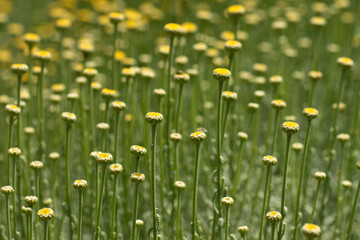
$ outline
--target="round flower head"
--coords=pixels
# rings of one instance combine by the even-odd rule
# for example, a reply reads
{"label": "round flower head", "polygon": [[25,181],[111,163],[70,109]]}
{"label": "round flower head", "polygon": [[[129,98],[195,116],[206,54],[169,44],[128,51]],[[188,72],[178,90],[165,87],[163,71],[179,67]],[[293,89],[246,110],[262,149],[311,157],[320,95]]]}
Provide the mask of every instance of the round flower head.
{"label": "round flower head", "polygon": [[309,223],[305,223],[307,224],[304,224],[301,230],[303,235],[306,237],[310,238],[308,239],[313,239],[319,237],[321,234],[321,228],[317,225]]}
{"label": "round flower head", "polygon": [[59,94],[64,92],[66,88],[65,85],[60,83],[55,83],[57,84],[53,84],[51,87],[51,90],[55,93],[59,93]]}
{"label": "round flower head", "polygon": [[14,193],[14,189],[10,186],[5,186],[1,187],[1,192],[5,195],[9,195]]}
{"label": "round flower head", "polygon": [[131,181],[138,183],[141,183],[145,181],[146,179],[145,175],[142,173],[132,173],[130,177]]}
{"label": "round flower head", "polygon": [[228,102],[232,102],[238,99],[236,98],[238,97],[236,92],[227,91],[223,91],[222,93],[222,97],[224,101]]}
{"label": "round flower head", "polygon": [[43,204],[45,207],[49,207],[53,202],[54,201],[50,198],[46,198],[43,200]]}
{"label": "round flower head", "polygon": [[5,108],[6,112],[11,116],[15,116],[20,115],[21,111],[21,107],[20,109],[18,106],[11,104],[7,104]]}
{"label": "round flower head", "polygon": [[106,164],[113,161],[113,156],[109,153],[99,153],[97,156],[96,160],[97,162],[102,164]]}
{"label": "round flower head", "polygon": [[343,180],[341,183],[341,185],[345,188],[350,188],[352,186],[352,182],[348,180]]}
{"label": "round flower head", "polygon": [[271,105],[273,108],[278,110],[282,109],[286,107],[286,102],[282,100],[276,99],[278,100],[272,100]]}
{"label": "round flower head", "polygon": [[12,64],[11,67],[11,71],[16,74],[18,75],[22,75],[26,73],[28,70],[28,65],[24,64]]}
{"label": "round flower head", "polygon": [[323,76],[322,72],[318,71],[310,71],[309,74],[309,78],[314,81],[316,81],[320,80]]}
{"label": "round flower head", "polygon": [[123,168],[121,164],[115,163],[116,164],[111,164],[109,167],[109,169],[110,173],[116,175],[122,172],[123,170]]}
{"label": "round flower head", "polygon": [[162,114],[157,112],[148,112],[145,117],[146,120],[149,124],[156,125],[162,122],[164,119]]}
{"label": "round flower head", "polygon": [[197,132],[191,133],[190,137],[192,141],[196,144],[198,144],[202,142],[204,139],[205,141],[206,135],[204,132],[198,131]]}
{"label": "round flower head", "polygon": [[26,43],[30,45],[40,42],[41,38],[40,40],[40,36],[34,33],[27,33],[25,34],[24,34],[23,38],[25,42]]}
{"label": "round flower head", "polygon": [[234,202],[233,198],[229,197],[223,197],[221,200],[221,204],[227,207],[229,207],[233,205],[234,203]]}
{"label": "round flower head", "polygon": [[354,63],[352,59],[345,57],[341,57],[337,59],[337,61],[338,65],[344,68],[350,68],[352,67]]}
{"label": "round flower head", "polygon": [[241,49],[242,48],[242,44],[238,41],[233,40],[229,40],[225,42],[225,50],[226,50],[230,52],[235,52]]}
{"label": "round flower head", "polygon": [[346,104],[342,102],[341,101],[338,105],[337,103],[332,104],[332,109],[337,110],[335,109],[339,108],[339,111],[344,111],[346,107]]}
{"label": "round flower head", "polygon": [[66,30],[70,28],[72,24],[71,20],[67,18],[60,18],[55,21],[55,25],[58,30],[62,31]]}
{"label": "round flower head", "polygon": [[273,75],[275,76],[271,76],[269,80],[271,84],[275,85],[279,85],[283,82],[283,78],[282,77],[278,75]]}
{"label": "round flower head", "polygon": [[78,99],[79,99],[79,97],[78,93],[74,92],[70,93],[67,94],[67,99],[70,101],[74,101]]}
{"label": "round flower head", "polygon": [[174,187],[179,190],[184,190],[186,188],[186,184],[184,182],[180,181],[176,181],[174,184]]}
{"label": "round flower head", "polygon": [[320,26],[325,26],[327,22],[325,18],[317,16],[314,16],[316,17],[313,17],[310,19],[310,23],[315,26],[322,27]]}
{"label": "round flower head", "polygon": [[289,121],[287,121],[283,123],[281,127],[283,131],[287,134],[291,134],[290,135],[297,133],[299,130],[299,125],[297,123]]}
{"label": "round flower head", "polygon": [[282,216],[280,212],[275,211],[271,211],[266,214],[266,218],[269,222],[274,223],[275,223],[281,220],[282,218]]}
{"label": "round flower head", "polygon": [[80,190],[84,190],[86,189],[88,185],[86,180],[75,180],[73,184],[73,187],[76,189]]}
{"label": "round flower head", "polygon": [[177,58],[176,56],[175,63],[180,67],[185,67],[186,65],[187,63],[188,65],[188,58],[185,56],[178,56]]}
{"label": "round flower head", "polygon": [[83,76],[80,76],[76,78],[75,81],[77,84],[82,85],[86,83],[87,83],[87,79]]}
{"label": "round flower head", "polygon": [[61,114],[61,118],[68,124],[71,124],[75,122],[76,120],[77,119],[75,114],[68,112],[64,112]]}
{"label": "round flower head", "polygon": [[253,70],[257,73],[265,73],[267,70],[267,65],[266,65],[262,63],[255,63],[253,66]]}
{"label": "round flower head", "polygon": [[52,152],[49,154],[49,158],[52,160],[56,160],[59,159],[60,155],[58,152]]}
{"label": "round flower head", "polygon": [[193,50],[195,50],[197,52],[202,53],[206,51],[208,47],[204,42],[197,42],[199,43],[195,43],[193,46]]}
{"label": "round flower head", "polygon": [[303,111],[303,113],[306,117],[309,121],[310,120],[315,119],[318,115],[318,111],[314,108],[306,108]]}
{"label": "round flower head", "polygon": [[45,62],[49,61],[51,57],[51,53],[49,51],[45,51],[41,50],[42,51],[38,51],[34,54],[34,58],[39,60],[43,62]]}
{"label": "round flower head", "polygon": [[136,221],[136,227],[139,228],[143,227],[144,223],[142,220],[138,219]]}
{"label": "round flower head", "polygon": [[294,149],[296,151],[301,151],[303,148],[303,144],[298,142],[296,142],[292,144],[292,149]]}
{"label": "round flower head", "polygon": [[258,110],[259,108],[259,104],[257,103],[252,103],[252,102],[248,104],[248,108],[250,112],[254,112]]}
{"label": "round flower head", "polygon": [[96,151],[94,151],[90,153],[90,157],[94,160],[96,161],[98,157],[98,155],[102,153],[103,152]]}
{"label": "round flower head", "polygon": [[99,122],[96,126],[97,129],[101,131],[105,131],[109,130],[110,126],[108,123],[102,122],[100,124]]}
{"label": "round flower head", "polygon": [[122,111],[126,109],[126,104],[124,102],[120,101],[113,101],[111,104],[112,109],[115,111]]}
{"label": "round flower head", "polygon": [[230,79],[231,73],[228,69],[224,68],[216,68],[213,72],[213,76],[216,80],[221,81],[226,81]]}
{"label": "round flower head", "polygon": [[147,154],[147,149],[141,146],[137,145],[132,145],[130,148],[130,152],[134,155],[138,157],[139,157],[143,156]]}
{"label": "round flower head", "polygon": [[180,34],[182,30],[181,26],[179,24],[173,23],[169,23],[164,26],[164,28],[165,32],[173,36],[176,35]]}
{"label": "round flower head", "polygon": [[39,220],[46,221],[51,220],[54,216],[54,211],[50,208],[44,208],[40,209],[37,213],[37,216],[41,219]]}
{"label": "round flower head", "polygon": [[174,75],[174,79],[177,83],[182,84],[184,84],[190,81],[190,77],[189,74],[185,73],[177,73]]}
{"label": "round flower head", "polygon": [[121,75],[128,78],[134,77],[136,74],[136,72],[134,68],[123,68],[121,72]]}
{"label": "round flower head", "polygon": [[183,33],[186,34],[192,34],[197,32],[198,30],[198,28],[196,24],[192,22],[183,22],[185,23],[181,24],[181,28]]}
{"label": "round flower head", "polygon": [[241,16],[245,14],[246,10],[244,6],[239,4],[237,5],[230,5],[232,6],[228,7],[227,12],[229,17],[235,19],[236,19]]}
{"label": "round flower head", "polygon": [[38,198],[35,196],[25,196],[24,199],[27,206],[31,207],[35,205],[38,201]]}
{"label": "round flower head", "polygon": [[116,90],[108,89],[109,88],[104,88],[103,90],[102,88],[101,94],[104,98],[109,99],[114,98],[118,95],[117,94]]}
{"label": "round flower head", "polygon": [[93,44],[90,42],[82,41],[78,44],[78,49],[83,53],[85,54],[89,54],[93,52],[94,52],[95,49]]}
{"label": "round flower head", "polygon": [[21,155],[21,150],[19,148],[15,147],[16,148],[12,148],[8,149],[8,154],[13,157],[17,157]]}
{"label": "round flower head", "polygon": [[176,143],[181,141],[182,139],[182,135],[179,133],[171,133],[170,136],[170,140]]}
{"label": "round flower head", "polygon": [[163,56],[165,57],[169,55],[170,48],[169,45],[162,45],[158,47],[158,53]]}
{"label": "round flower head", "polygon": [[91,89],[98,91],[101,90],[102,86],[101,83],[100,83],[96,81],[92,81],[91,84]]}
{"label": "round flower head", "polygon": [[24,206],[22,206],[21,209],[22,212],[27,215],[31,215],[32,213],[32,208]]}
{"label": "round flower head", "polygon": [[29,136],[34,134],[35,133],[35,129],[32,127],[25,127],[24,130],[25,134],[29,135]]}
{"label": "round flower head", "polygon": [[141,74],[142,78],[146,80],[150,80],[155,78],[155,74],[154,70],[148,67],[142,67],[141,70]]}
{"label": "round flower head", "polygon": [[238,131],[237,136],[241,141],[246,141],[248,138],[248,134],[244,132],[239,132]]}
{"label": "round flower head", "polygon": [[268,156],[264,156],[263,159],[263,164],[267,166],[272,166],[277,164],[277,160],[274,156],[266,155]]}
{"label": "round flower head", "polygon": [[160,97],[164,97],[166,95],[166,91],[165,90],[160,88],[161,89],[154,89],[153,92],[154,95]]}
{"label": "round flower head", "polygon": [[350,139],[350,135],[346,133],[341,133],[337,135],[337,140],[342,143],[348,142]]}
{"label": "round flower head", "polygon": [[88,78],[89,79],[93,78],[94,77],[98,74],[98,71],[96,69],[92,68],[85,68],[83,71],[84,76]]}
{"label": "round flower head", "polygon": [[45,166],[44,165],[41,161],[32,161],[30,164],[30,168],[31,168],[36,171],[41,169]]}
{"label": "round flower head", "polygon": [[243,237],[247,234],[249,230],[248,226],[239,226],[238,229],[237,229],[241,236]]}
{"label": "round flower head", "polygon": [[123,13],[119,12],[110,12],[108,16],[109,20],[114,24],[118,24],[120,22],[124,21],[126,17],[125,16]]}

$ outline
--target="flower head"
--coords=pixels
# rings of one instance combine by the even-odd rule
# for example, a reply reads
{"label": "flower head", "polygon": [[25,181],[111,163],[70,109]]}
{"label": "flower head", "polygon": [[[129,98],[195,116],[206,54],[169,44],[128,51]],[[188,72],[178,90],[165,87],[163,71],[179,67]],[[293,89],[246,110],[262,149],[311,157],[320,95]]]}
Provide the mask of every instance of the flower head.
{"label": "flower head", "polygon": [[244,132],[239,132],[238,131],[237,136],[241,141],[246,141],[248,138],[248,134]]}
{"label": "flower head", "polygon": [[229,51],[230,52],[235,52],[241,49],[242,48],[242,44],[238,41],[234,40],[229,40],[225,42],[225,50]]}
{"label": "flower head", "polygon": [[315,70],[309,72],[309,78],[314,81],[316,81],[320,80],[323,76],[322,72],[318,71],[313,71]]}
{"label": "flower head", "polygon": [[348,142],[350,139],[350,135],[346,133],[341,133],[337,135],[337,139],[339,142],[344,143]]}
{"label": "flower head", "polygon": [[99,163],[104,164],[106,164],[113,161],[113,156],[109,153],[98,153],[96,157],[96,161]]}
{"label": "flower head", "polygon": [[59,94],[64,92],[66,88],[66,86],[64,84],[60,83],[56,83],[51,86],[51,90],[55,93],[59,93]]}
{"label": "flower head", "polygon": [[21,150],[19,148],[15,147],[16,148],[12,148],[8,149],[8,154],[13,157],[17,157],[21,155]]}
{"label": "flower head", "polygon": [[41,169],[45,166],[44,165],[41,161],[32,161],[30,164],[30,168],[31,168],[36,171]]}
{"label": "flower head", "polygon": [[16,74],[21,75],[25,74],[28,70],[28,65],[24,64],[20,64],[20,63],[18,64],[12,64],[11,67],[11,71]]}
{"label": "flower head", "polygon": [[97,129],[104,132],[105,131],[109,130],[110,126],[109,124],[105,122],[100,122],[102,123],[98,123],[96,126]]}
{"label": "flower head", "polygon": [[39,50],[41,51],[37,51],[34,55],[34,58],[39,60],[43,62],[47,62],[49,61],[51,57],[51,53],[49,51]]}
{"label": "flower head", "polygon": [[222,93],[222,97],[224,101],[228,102],[232,102],[238,99],[236,98],[238,97],[236,92],[227,91],[223,91]]}
{"label": "flower head", "polygon": [[34,33],[28,33],[24,34],[23,38],[26,43],[30,45],[40,42],[41,38],[40,40],[40,36]]}
{"label": "flower head", "polygon": [[282,76],[278,75],[273,75],[275,76],[271,76],[269,80],[271,84],[276,85],[280,85],[283,81],[283,80]]}
{"label": "flower head", "polygon": [[181,29],[184,34],[192,34],[197,32],[198,30],[198,28],[196,24],[192,22],[183,22],[185,23],[181,24]]}
{"label": "flower head", "polygon": [[132,145],[130,148],[130,152],[134,155],[138,157],[139,157],[143,156],[147,154],[147,149],[141,146],[137,145]]}
{"label": "flower head", "polygon": [[304,147],[302,143],[296,142],[292,144],[292,149],[294,149],[296,151],[301,151],[303,148]]}
{"label": "flower head", "polygon": [[337,59],[337,61],[338,65],[344,68],[350,68],[352,67],[354,63],[352,59],[345,57],[341,57]]}
{"label": "flower head", "polygon": [[321,234],[321,228],[317,225],[309,223],[305,223],[307,224],[304,224],[301,230],[303,235],[309,238],[309,239],[313,239],[319,237]]}
{"label": "flower head", "polygon": [[50,208],[44,208],[40,209],[37,213],[37,216],[41,219],[39,220],[46,221],[51,220],[54,216],[54,211]]}
{"label": "flower head", "polygon": [[264,156],[263,159],[263,164],[267,166],[272,166],[277,164],[277,160],[274,156],[266,155],[268,156]]}
{"label": "flower head", "polygon": [[38,198],[35,196],[25,196],[24,199],[27,206],[31,207],[35,205],[38,201]]}
{"label": "flower head", "polygon": [[180,181],[176,181],[174,184],[174,187],[179,190],[184,190],[186,188],[186,184],[184,182]]}
{"label": "flower head", "polygon": [[318,27],[325,26],[327,22],[325,18],[317,16],[314,17],[313,16],[310,20],[310,23],[313,25]]}
{"label": "flower head", "polygon": [[280,110],[286,107],[286,102],[282,100],[276,99],[277,100],[272,100],[271,105],[274,109]]}
{"label": "flower head", "polygon": [[138,183],[141,183],[145,181],[146,179],[145,175],[142,173],[132,173],[130,177],[131,181]]}
{"label": "flower head", "polygon": [[57,29],[62,31],[66,30],[70,28],[72,24],[72,21],[68,18],[60,18],[55,21],[55,25]]}
{"label": "flower head", "polygon": [[124,21],[126,17],[123,13],[119,12],[110,12],[108,16],[109,20],[114,24],[118,24],[120,22]]}
{"label": "flower head", "polygon": [[7,104],[5,108],[6,112],[11,116],[13,117],[19,115],[20,115],[21,112],[21,108],[15,105],[11,104]]}
{"label": "flower head", "polygon": [[318,115],[318,111],[314,108],[306,108],[303,111],[303,113],[306,117],[309,121],[310,120],[315,119]]}
{"label": "flower head", "polygon": [[114,98],[118,95],[117,94],[116,90],[105,88],[103,90],[102,88],[101,94],[104,98],[109,99]]}
{"label": "flower head", "polygon": [[122,111],[126,109],[126,104],[124,102],[120,101],[113,101],[111,104],[112,109],[115,111]]}
{"label": "flower head", "polygon": [[5,195],[7,196],[13,193],[14,193],[14,189],[10,186],[4,186],[2,187],[1,188],[1,192]]}
{"label": "flower head", "polygon": [[221,200],[221,204],[227,207],[229,207],[233,205],[234,203],[234,199],[230,197],[223,197]]}
{"label": "flower head", "polygon": [[166,91],[165,90],[160,88],[161,89],[154,89],[153,92],[154,95],[160,97],[164,97],[166,95]]}
{"label": "flower head", "polygon": [[257,103],[250,102],[248,105],[248,109],[250,112],[254,112],[258,110],[259,108],[259,104]]}
{"label": "flower head", "polygon": [[95,77],[98,73],[98,71],[94,68],[85,68],[83,71],[84,76],[88,78],[89,79],[91,79]]}
{"label": "flower head", "polygon": [[145,117],[146,120],[149,124],[156,125],[162,122],[164,119],[162,114],[157,112],[148,112]]}
{"label": "flower head", "polygon": [[75,180],[73,184],[73,187],[76,189],[80,190],[84,190],[86,189],[88,185],[86,180]]}
{"label": "flower head", "polygon": [[32,213],[32,208],[24,206],[22,206],[21,209],[22,213],[26,214],[27,215],[31,215]]}
{"label": "flower head", "polygon": [[123,170],[123,168],[121,164],[115,163],[116,164],[111,164],[109,167],[109,169],[110,173],[116,175],[122,172]]}
{"label": "flower head", "polygon": [[198,144],[202,142],[204,139],[205,141],[206,135],[204,132],[198,131],[197,132],[191,133],[190,137],[192,141],[196,144]]}
{"label": "flower head", "polygon": [[282,216],[280,212],[275,211],[271,211],[266,214],[266,218],[269,222],[274,223],[275,223],[281,220],[282,218]]}
{"label": "flower head", "polygon": [[231,72],[228,69],[224,68],[216,68],[213,72],[213,76],[216,80],[221,81],[225,81],[229,80],[231,76]]}
{"label": "flower head", "polygon": [[287,121],[283,123],[281,127],[283,131],[287,134],[291,135],[297,133],[299,130],[299,125],[297,123],[289,121]]}
{"label": "flower head", "polygon": [[227,12],[230,18],[234,18],[237,19],[238,17],[243,15],[244,13],[245,15],[246,10],[244,6],[239,4],[237,5],[230,5],[232,6],[228,7]]}
{"label": "flower head", "polygon": [[182,30],[181,26],[179,24],[173,23],[169,23],[164,26],[164,28],[165,32],[173,36],[176,35],[180,34]]}
{"label": "flower head", "polygon": [[184,84],[190,81],[190,77],[189,74],[185,73],[177,73],[174,75],[174,79],[177,83],[182,84]]}
{"label": "flower head", "polygon": [[241,236],[243,237],[247,234],[249,230],[248,226],[239,226],[238,229],[237,229]]}
{"label": "flower head", "polygon": [[170,136],[170,140],[176,143],[181,141],[182,139],[182,135],[179,133],[171,133]]}
{"label": "flower head", "polygon": [[73,113],[68,112],[64,112],[61,114],[61,118],[68,124],[71,124],[75,122],[76,120],[77,119],[75,114]]}

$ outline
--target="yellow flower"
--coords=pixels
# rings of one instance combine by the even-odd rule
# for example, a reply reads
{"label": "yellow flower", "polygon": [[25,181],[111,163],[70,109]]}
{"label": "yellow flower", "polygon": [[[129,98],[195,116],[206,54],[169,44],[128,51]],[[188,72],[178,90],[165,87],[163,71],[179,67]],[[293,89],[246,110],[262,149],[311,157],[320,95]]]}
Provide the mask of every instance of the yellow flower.
{"label": "yellow flower", "polygon": [[54,216],[54,211],[50,208],[44,208],[40,209],[37,213],[37,215],[40,219],[41,220],[46,221],[51,220]]}

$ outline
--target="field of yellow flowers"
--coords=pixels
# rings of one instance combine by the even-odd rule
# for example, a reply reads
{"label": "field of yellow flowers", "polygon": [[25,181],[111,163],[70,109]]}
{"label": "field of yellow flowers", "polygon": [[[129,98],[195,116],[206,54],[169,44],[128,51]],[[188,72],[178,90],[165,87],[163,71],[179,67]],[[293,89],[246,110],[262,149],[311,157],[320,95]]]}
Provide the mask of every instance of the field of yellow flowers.
{"label": "field of yellow flowers", "polygon": [[360,111],[360,0],[62,0],[0,0],[0,184],[2,196],[0,202],[0,240],[73,240],[77,239],[112,240],[247,240],[360,240],[360,145],[359,141]]}

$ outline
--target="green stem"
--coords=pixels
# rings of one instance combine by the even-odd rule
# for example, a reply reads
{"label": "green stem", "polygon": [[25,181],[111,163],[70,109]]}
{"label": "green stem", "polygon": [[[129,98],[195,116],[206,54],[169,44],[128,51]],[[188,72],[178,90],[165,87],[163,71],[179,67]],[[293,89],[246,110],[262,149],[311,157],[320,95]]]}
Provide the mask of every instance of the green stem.
{"label": "green stem", "polygon": [[44,221],[44,232],[43,239],[46,240],[48,239],[48,222],[46,221]]}
{"label": "green stem", "polygon": [[277,131],[279,111],[277,108],[275,111],[274,125],[273,130],[273,139],[271,149],[271,155],[274,155],[275,147],[277,132],[279,131]]}
{"label": "green stem", "polygon": [[301,166],[300,173],[300,178],[298,184],[296,200],[296,206],[294,216],[294,223],[293,240],[296,240],[297,236],[298,219],[299,215],[301,194],[302,184],[304,175],[305,165],[307,158],[308,150],[309,136],[311,124],[311,120],[308,120],[308,122],[305,139],[304,148],[302,156]]}
{"label": "green stem", "polygon": [[83,206],[83,195],[84,193],[81,189],[79,192],[79,201],[78,218],[79,218],[78,223],[78,240],[81,240],[82,238],[82,221],[83,209],[82,204]]}
{"label": "green stem", "polygon": [[265,210],[267,198],[269,182],[269,180],[271,173],[270,168],[271,170],[271,166],[267,166],[266,171],[266,177],[265,186],[263,202],[261,216],[260,228],[259,233],[259,238],[257,239],[261,240],[262,239],[263,231],[263,225],[265,217]]}
{"label": "green stem", "polygon": [[73,234],[72,227],[72,212],[71,208],[70,189],[70,142],[71,138],[70,137],[71,125],[67,124],[66,127],[66,131],[65,142],[66,146],[65,147],[66,151],[65,158],[65,163],[66,173],[65,171],[66,177],[65,181],[66,187],[66,199],[67,203],[68,211],[67,210],[69,221],[69,239],[72,239]]}
{"label": "green stem", "polygon": [[[17,105],[20,109],[21,108],[20,104],[21,100],[20,95],[21,97],[21,89],[22,75],[18,75],[18,79],[17,96]],[[21,135],[21,113],[18,117],[17,122],[17,146],[21,149],[20,143],[21,143],[20,139]]]}
{"label": "green stem", "polygon": [[337,190],[336,201],[336,210],[335,215],[334,230],[334,236],[337,236],[335,235],[338,228],[338,223],[340,207],[340,203],[341,199],[340,200],[341,187],[342,173],[344,160],[343,159],[343,152],[344,144],[341,144],[340,153],[340,164],[338,174]]}
{"label": "green stem", "polygon": [[111,233],[111,238],[112,240],[116,239],[115,219],[116,213],[116,207],[117,185],[117,176],[115,173],[114,177],[113,184],[112,208],[111,226],[110,235]]}
{"label": "green stem", "polygon": [[166,115],[165,130],[165,139],[167,147],[168,145],[168,138],[170,131],[170,120],[171,120],[170,116],[170,112],[171,108],[170,107],[171,91],[170,87],[171,79],[171,70],[173,58],[173,53],[174,37],[170,37],[170,46],[168,59],[167,74],[167,80],[166,85],[167,83],[166,94],[166,104],[167,108]]}
{"label": "green stem", "polygon": [[195,175],[194,179],[193,198],[193,218],[192,225],[193,223],[192,230],[192,238],[193,240],[196,239],[195,237],[197,226],[196,228],[197,222],[197,197],[198,187],[199,169],[199,165],[200,161],[199,160],[199,156],[200,144],[196,144],[195,159],[195,170],[194,175]]}
{"label": "green stem", "polygon": [[32,238],[33,234],[33,217],[31,212],[31,215],[29,217],[29,229],[30,227],[29,236],[29,240],[30,240],[34,239]]}
{"label": "green stem", "polygon": [[[16,230],[17,229],[16,222],[17,224],[16,217],[16,196],[17,195],[13,194],[13,223],[14,239],[18,238],[17,237]],[[20,191],[20,189],[16,189],[16,159],[14,158],[12,159],[13,163],[13,170],[12,179],[13,177],[12,183],[16,191]]]}
{"label": "green stem", "polygon": [[312,105],[314,95],[316,83],[316,80],[312,80],[310,92],[309,101],[309,107],[313,106]]}
{"label": "green stem", "polygon": [[[8,146],[7,150],[11,148],[12,144],[12,137],[13,129],[14,119],[11,115],[9,118],[9,129],[8,142]],[[7,178],[8,176],[8,183],[10,186],[11,180],[11,169],[10,156],[11,155],[7,154],[7,159],[8,167],[7,172],[8,174]]]}
{"label": "green stem", "polygon": [[114,162],[117,162],[117,158],[118,146],[118,137],[119,119],[120,113],[116,113],[115,126],[115,132],[114,147]]}
{"label": "green stem", "polygon": [[156,126],[158,125],[152,125],[151,145],[151,188],[152,204],[152,208],[153,228],[153,239],[157,239],[157,229],[156,210],[156,187],[155,180],[156,182],[155,175],[155,154],[156,134]]}
{"label": "green stem", "polygon": [[175,181],[178,181],[179,179],[179,169],[178,154],[178,144],[176,141],[174,144],[174,156],[175,172]]}
{"label": "green stem", "polygon": [[116,88],[115,82],[116,84],[116,63],[115,59],[116,47],[116,41],[118,29],[117,28],[118,24],[116,23],[115,22],[114,27],[113,41],[112,43],[113,47],[112,64],[112,78],[111,85],[112,89],[116,89],[115,86]]}
{"label": "green stem", "polygon": [[42,62],[41,65],[41,71],[40,75],[38,79],[38,104],[38,127],[37,125],[39,132],[38,138],[39,152],[39,157],[40,161],[43,161],[44,141],[43,143],[43,131],[44,125],[43,127],[44,121],[43,114],[44,114],[43,95],[43,89],[44,73],[45,63]]}
{"label": "green stem", "polygon": [[226,125],[228,117],[231,104],[232,103],[226,103],[225,106],[224,116],[222,120],[221,136],[222,142],[221,140],[221,145],[223,144],[223,140],[224,138]]}
{"label": "green stem", "polygon": [[352,208],[350,219],[348,227],[347,232],[346,240],[350,240],[352,225],[355,214],[356,208],[356,203],[357,205],[360,189],[360,182],[359,180],[358,186],[355,197]]}
{"label": "green stem", "polygon": [[11,240],[11,236],[10,223],[10,216],[9,201],[9,197],[10,196],[6,195],[6,213],[7,229],[8,239]]}
{"label": "green stem", "polygon": [[97,199],[98,205],[97,203],[96,217],[96,221],[95,236],[95,240],[97,240],[99,239],[100,231],[100,227],[101,211],[103,199],[104,192],[105,186],[105,182],[107,170],[107,164],[102,164],[103,169],[102,174],[101,185],[99,199]]}
{"label": "green stem", "polygon": [[95,125],[95,111],[94,96],[93,91],[91,87],[92,78],[90,77],[87,79],[88,83],[88,88],[89,104],[90,124],[89,122],[90,129],[89,134],[90,132],[90,136],[91,150],[93,150],[95,146],[95,133],[94,135],[95,129],[94,131]]}
{"label": "green stem", "polygon": [[225,227],[225,240],[229,239],[228,238],[229,226],[229,209],[230,211],[229,207],[226,207],[226,212]]}
{"label": "green stem", "polygon": [[133,214],[132,229],[131,240],[135,240],[136,238],[136,223],[138,207],[139,191],[139,183],[135,183],[134,190],[134,197]]}
{"label": "green stem", "polygon": [[316,208],[316,204],[318,197],[320,186],[321,181],[319,179],[318,181],[317,187],[316,191],[313,205],[311,215],[309,222],[310,223],[312,223],[314,215],[315,210]]}
{"label": "green stem", "polygon": [[272,223],[271,234],[271,240],[274,240],[275,238],[275,233],[276,223]]}
{"label": "green stem", "polygon": [[179,120],[180,115],[181,103],[182,94],[183,90],[183,84],[179,84],[179,88],[178,101],[176,113],[175,122],[175,131],[180,132],[179,126],[180,118]]}
{"label": "green stem", "polygon": [[231,190],[231,196],[235,201],[237,193],[240,182],[241,173],[243,160],[244,154],[243,156],[243,151],[246,141],[244,140],[243,139],[240,143],[238,158],[235,175],[233,183],[233,186]]}
{"label": "green stem", "polygon": [[180,215],[181,208],[181,193],[179,189],[177,192],[177,208],[176,225],[176,240],[180,240],[180,230],[181,214]]}
{"label": "green stem", "polygon": [[[286,152],[285,156],[285,160],[283,176],[282,188],[281,205],[281,215],[283,216],[287,215],[285,213],[285,205],[286,189],[288,166],[290,159],[290,153],[291,139],[292,135],[291,134],[287,134]],[[283,227],[283,224],[284,216],[281,221],[280,220],[278,235],[278,240],[281,240],[283,235],[282,231]]]}

